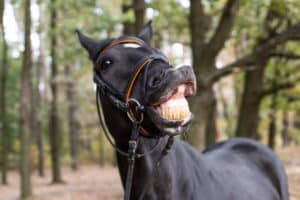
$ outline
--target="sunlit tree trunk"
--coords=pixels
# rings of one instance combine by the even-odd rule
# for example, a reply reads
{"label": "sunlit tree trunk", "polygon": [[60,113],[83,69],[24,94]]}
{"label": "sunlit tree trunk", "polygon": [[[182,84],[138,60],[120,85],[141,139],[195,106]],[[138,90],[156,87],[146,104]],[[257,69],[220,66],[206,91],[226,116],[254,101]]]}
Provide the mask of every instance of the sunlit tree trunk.
{"label": "sunlit tree trunk", "polygon": [[31,17],[30,10],[31,0],[25,0],[24,9],[24,15],[25,35],[24,33],[25,48],[23,56],[23,62],[21,76],[21,84],[20,107],[20,123],[21,145],[21,160],[20,164],[21,182],[21,199],[23,200],[28,199],[31,195],[31,183],[30,176],[31,172],[30,169],[31,163],[30,154],[31,122],[30,123],[31,116],[31,95],[32,95],[30,82],[31,76],[30,70],[32,65],[31,44],[30,38],[31,32]]}
{"label": "sunlit tree trunk", "polygon": [[72,160],[71,163],[71,168],[76,171],[79,167],[79,154],[78,135],[78,131],[79,127],[78,126],[78,122],[76,116],[77,109],[76,98],[76,89],[74,83],[74,78],[72,75],[71,70],[69,65],[65,65],[65,77],[67,81],[66,86],[66,93],[68,105],[68,117],[69,131],[69,135],[70,151]]}
{"label": "sunlit tree trunk", "polygon": [[33,90],[34,106],[36,110],[35,112],[36,112],[35,118],[33,124],[33,132],[36,139],[36,143],[38,151],[38,171],[40,176],[44,176],[45,174],[44,170],[45,166],[44,161],[45,163],[44,152],[44,136],[42,128],[42,120],[40,115],[41,105],[41,95],[39,87],[41,81],[42,71],[45,67],[44,60],[44,51],[42,43],[42,38],[40,35],[40,47],[39,54],[35,68],[34,72],[35,80]]}
{"label": "sunlit tree trunk", "polygon": [[4,24],[4,20],[3,15],[4,17],[5,1],[1,0],[0,5],[0,14],[1,20],[0,18],[1,28],[2,49],[1,64],[1,74],[0,78],[1,82],[0,89],[0,124],[1,142],[2,140],[1,149],[1,180],[2,184],[7,184],[7,172],[8,158],[9,140],[8,127],[6,98],[7,77],[8,73],[8,47],[7,42],[5,36]]}
{"label": "sunlit tree trunk", "polygon": [[50,82],[51,80],[50,87],[51,87],[52,99],[50,105],[49,133],[51,150],[52,172],[52,183],[58,183],[62,182],[61,173],[60,153],[61,145],[61,140],[60,123],[58,109],[58,87],[57,81],[58,71],[56,51],[57,51],[57,21],[56,0],[51,0],[50,5],[50,18],[51,22],[50,26],[51,34],[50,44],[51,44],[50,50],[51,58],[51,77]]}

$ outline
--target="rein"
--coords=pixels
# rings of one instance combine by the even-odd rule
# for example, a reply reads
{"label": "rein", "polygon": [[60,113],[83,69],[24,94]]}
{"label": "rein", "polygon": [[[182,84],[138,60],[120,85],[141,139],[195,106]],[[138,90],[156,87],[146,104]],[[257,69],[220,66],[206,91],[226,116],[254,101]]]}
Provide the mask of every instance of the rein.
{"label": "rein", "polygon": [[[128,159],[128,168],[126,180],[124,200],[129,200],[130,198],[133,177],[135,158],[140,158],[147,155],[152,153],[158,147],[160,143],[160,138],[157,142],[149,151],[139,155],[136,151],[138,145],[138,141],[140,133],[145,136],[151,136],[141,125],[143,121],[145,108],[143,104],[142,106],[137,99],[131,98],[131,95],[137,79],[144,69],[146,74],[149,64],[155,60],[160,60],[164,62],[168,63],[168,60],[164,57],[156,53],[153,53],[148,56],[144,57],[139,61],[137,63],[135,67],[135,71],[127,87],[126,93],[124,98],[119,91],[103,80],[103,78],[94,71],[94,75],[93,80],[97,86],[96,95],[96,102],[98,115],[100,124],[107,139],[114,149],[123,156],[126,156]],[[128,117],[132,123],[132,128],[129,142],[128,143],[128,153],[122,150],[114,143],[109,135],[111,135],[105,123],[103,110],[101,105],[101,95],[102,97],[106,96],[114,106],[126,113]],[[125,39],[114,41],[98,53],[99,55],[108,50],[118,45],[123,44],[130,43],[137,44],[141,46],[145,46],[144,43],[135,39]],[[174,141],[173,136],[169,136],[168,141],[163,150],[155,166],[158,167],[163,157],[169,152]],[[140,199],[144,197],[146,186],[141,194]],[[151,182],[147,182],[146,184],[147,188],[150,183]],[[144,82],[146,81],[144,77]]]}

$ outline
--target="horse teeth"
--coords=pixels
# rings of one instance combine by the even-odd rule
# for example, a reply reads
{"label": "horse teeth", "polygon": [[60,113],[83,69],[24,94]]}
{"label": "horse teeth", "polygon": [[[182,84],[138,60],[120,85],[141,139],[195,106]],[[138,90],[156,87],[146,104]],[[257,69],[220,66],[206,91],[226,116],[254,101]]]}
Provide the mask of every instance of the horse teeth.
{"label": "horse teeth", "polygon": [[180,119],[184,119],[185,117],[185,110],[183,110],[180,114]]}
{"label": "horse teeth", "polygon": [[167,102],[161,105],[157,110],[161,115],[164,118],[170,120],[182,120],[186,119],[189,115],[190,112],[189,109],[187,101],[182,99],[172,99]]}

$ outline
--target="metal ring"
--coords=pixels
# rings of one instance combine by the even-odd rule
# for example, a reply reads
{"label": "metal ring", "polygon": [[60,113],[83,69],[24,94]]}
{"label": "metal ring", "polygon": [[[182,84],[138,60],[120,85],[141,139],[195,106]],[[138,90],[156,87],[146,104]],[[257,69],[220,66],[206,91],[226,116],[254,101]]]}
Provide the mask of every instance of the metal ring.
{"label": "metal ring", "polygon": [[138,108],[142,107],[138,100],[134,99],[135,98],[130,98],[127,102],[129,110],[127,111],[127,115],[131,121],[136,123],[141,124],[144,118],[143,112],[140,113],[140,117],[141,116],[139,120],[136,119],[136,117],[130,109],[130,104],[129,106],[130,102],[131,102],[135,103]]}

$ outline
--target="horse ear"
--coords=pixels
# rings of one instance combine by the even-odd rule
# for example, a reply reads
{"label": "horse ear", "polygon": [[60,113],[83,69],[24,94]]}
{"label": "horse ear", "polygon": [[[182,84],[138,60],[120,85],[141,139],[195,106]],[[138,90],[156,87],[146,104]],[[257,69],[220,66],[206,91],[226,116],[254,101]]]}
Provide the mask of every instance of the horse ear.
{"label": "horse ear", "polygon": [[143,28],[139,34],[138,33],[138,37],[145,41],[146,43],[150,44],[150,41],[151,43],[153,33],[152,28],[152,21],[150,20]]}
{"label": "horse ear", "polygon": [[103,45],[101,43],[103,42],[99,42],[92,39],[88,37],[83,34],[77,29],[76,31],[80,42],[83,47],[87,50],[91,59],[94,60],[97,54]]}

